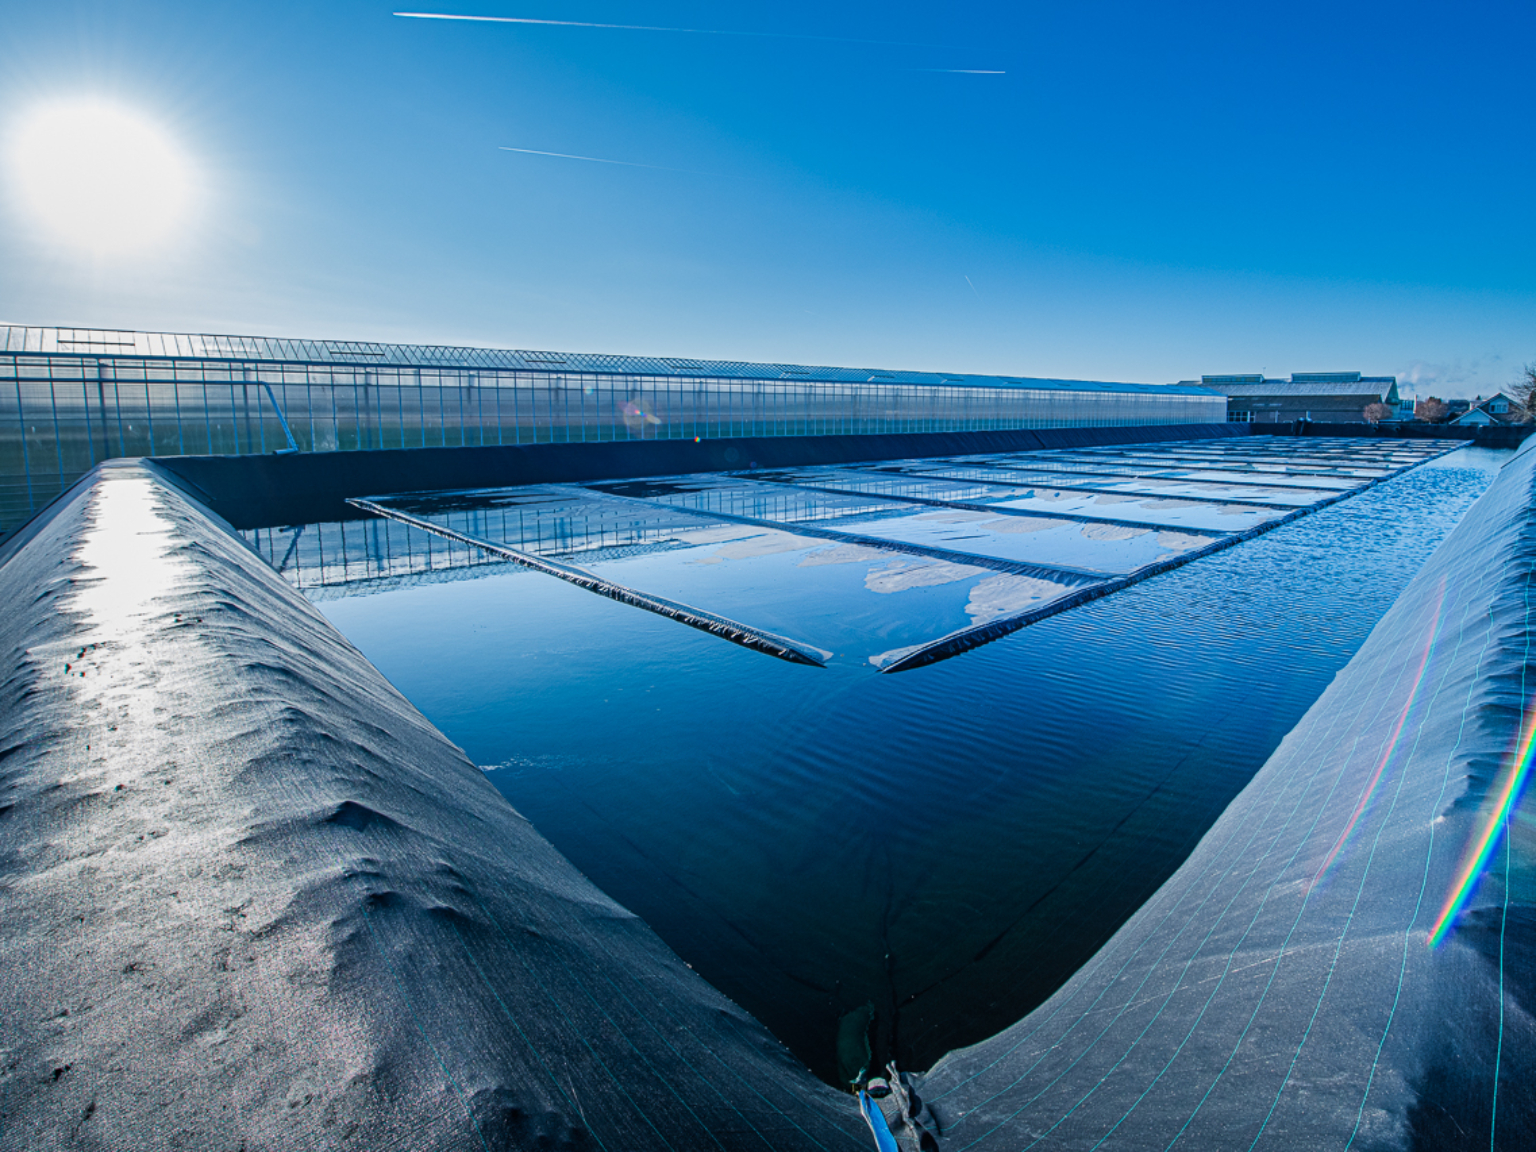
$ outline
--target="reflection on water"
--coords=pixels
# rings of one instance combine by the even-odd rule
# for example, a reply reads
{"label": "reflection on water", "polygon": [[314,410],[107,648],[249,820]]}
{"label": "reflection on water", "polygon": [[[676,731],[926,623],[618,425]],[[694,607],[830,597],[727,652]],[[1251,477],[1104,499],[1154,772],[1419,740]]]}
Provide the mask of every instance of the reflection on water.
{"label": "reflection on water", "polygon": [[314,601],[419,584],[477,578],[488,565],[504,571],[510,567],[502,559],[464,544],[413,530],[385,519],[323,523],[247,530],[242,535],[275,568]]}
{"label": "reflection on water", "polygon": [[[782,663],[546,577],[499,565],[458,583],[331,585],[323,595],[380,590],[322,602],[322,609],[426,715],[482,765],[501,792],[594,881],[641,916],[708,979],[756,1015],[822,1076],[836,1081],[865,1034],[875,1057],[917,1068],[1014,1020],[1056,988],[1167,876],[1343,664],[1506,455],[1464,449],[1257,538],[1044,621],[960,658],[897,676],[878,676],[861,657],[816,669]],[[617,514],[599,534],[555,542],[648,588],[671,571],[691,573],[693,593],[717,590],[710,606],[847,640],[886,626],[892,643],[933,627],[927,612],[962,614],[996,569],[967,574],[899,567],[918,556],[840,552],[860,546],[809,538],[792,548],[718,522],[682,548],[636,513],[628,529]],[[420,556],[429,534],[393,524],[392,550]],[[913,610],[923,627],[902,632],[903,597],[949,596]],[[847,623],[870,600],[889,608]]]}
{"label": "reflection on water", "polygon": [[[1182,442],[1066,453],[1050,451],[717,475],[409,494],[352,500],[358,508],[452,538],[736,640],[758,633],[779,637],[767,652],[833,653],[897,673],[960,654],[1044,618],[1363,490],[1373,482],[1451,450],[1455,442],[1308,441],[1306,457],[1295,457],[1295,443],[1264,437],[1220,452]],[[873,594],[954,584],[947,593],[903,598],[898,606],[826,588],[827,580],[764,558],[808,552],[797,568],[818,567],[825,552],[867,568],[864,589]],[[941,472],[988,466],[997,475],[1021,477],[1063,462],[1117,470],[1109,488],[1056,479],[1048,489],[1014,481],[958,486]],[[1184,485],[1197,495],[1169,496],[1163,488],[1196,456],[1204,472],[1230,482]],[[701,578],[696,565],[735,559],[730,576]],[[1273,481],[1250,479],[1259,471],[1283,475],[1276,503],[1251,498],[1270,494]],[[670,555],[637,562],[636,546],[659,544]],[[719,539],[732,542],[701,559],[696,549]],[[963,576],[1006,573],[963,584]],[[904,577],[915,567],[925,570],[916,581]],[[819,540],[855,547],[831,549]]]}

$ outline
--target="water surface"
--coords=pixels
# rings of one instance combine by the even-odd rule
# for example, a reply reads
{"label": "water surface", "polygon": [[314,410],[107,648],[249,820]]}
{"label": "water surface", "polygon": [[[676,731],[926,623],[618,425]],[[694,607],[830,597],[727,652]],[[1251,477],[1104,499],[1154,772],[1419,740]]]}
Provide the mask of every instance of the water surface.
{"label": "water surface", "polygon": [[[669,502],[631,513],[635,532],[563,543],[645,588],[667,580],[712,608],[796,628],[848,657],[819,668],[791,665],[513,565],[448,563],[445,582],[415,559],[446,542],[394,523],[384,538],[419,576],[334,582],[317,590],[320,608],[426,715],[482,765],[499,790],[595,882],[650,923],[687,962],[749,1010],[827,1080],[850,1077],[865,1054],[916,1069],[1013,1021],[1059,986],[1169,874],[1344,663],[1507,454],[1465,448],[1261,536],[1036,624],[968,654],[908,673],[879,675],[868,651],[964,620],[973,589],[997,570],[882,593],[870,590],[871,573],[899,576],[909,556],[804,564],[841,543],[793,535],[804,518],[820,499],[791,492],[778,551],[746,532],[676,547],[677,535],[705,531]],[[1259,464],[1327,473],[1338,487],[1366,483],[1397,465],[1352,468],[1311,452]],[[907,474],[1001,468],[994,460],[903,464]],[[1123,467],[1150,481],[1171,468],[1144,447]],[[570,518],[541,494],[532,506]],[[255,541],[279,558],[281,537]]]}

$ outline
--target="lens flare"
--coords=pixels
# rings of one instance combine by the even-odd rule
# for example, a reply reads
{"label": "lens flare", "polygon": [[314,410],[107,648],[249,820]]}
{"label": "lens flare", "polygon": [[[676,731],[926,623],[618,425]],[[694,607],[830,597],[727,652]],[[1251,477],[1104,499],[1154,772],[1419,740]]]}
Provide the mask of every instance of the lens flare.
{"label": "lens flare", "polygon": [[641,397],[625,401],[620,410],[622,419],[631,432],[643,435],[647,426],[661,425],[662,421],[661,417],[644,407],[645,402]]}
{"label": "lens flare", "polygon": [[73,248],[98,255],[141,252],[165,243],[185,220],[192,205],[194,180],[191,166],[172,138],[155,124],[124,107],[102,100],[78,100],[46,104],[28,113],[12,136],[9,161],[14,183],[24,210],[53,238]]}
{"label": "lens flare", "polygon": [[1508,766],[1503,783],[1497,790],[1485,823],[1470,843],[1464,860],[1438,919],[1429,934],[1428,943],[1431,948],[1439,946],[1470,897],[1489,860],[1499,843],[1511,809],[1521,793],[1530,769],[1536,738],[1536,710],[1528,701],[1522,732]]}

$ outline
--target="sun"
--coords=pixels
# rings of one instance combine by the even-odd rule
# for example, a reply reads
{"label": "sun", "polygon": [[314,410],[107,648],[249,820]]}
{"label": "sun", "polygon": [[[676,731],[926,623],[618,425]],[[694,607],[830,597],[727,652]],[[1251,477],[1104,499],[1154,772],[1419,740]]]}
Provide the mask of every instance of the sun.
{"label": "sun", "polygon": [[90,99],[51,103],[37,107],[24,117],[12,137],[9,159],[21,204],[31,218],[52,239],[93,255],[135,254],[167,245],[187,222],[194,197],[193,170],[179,146],[164,129],[129,108],[103,100]]}

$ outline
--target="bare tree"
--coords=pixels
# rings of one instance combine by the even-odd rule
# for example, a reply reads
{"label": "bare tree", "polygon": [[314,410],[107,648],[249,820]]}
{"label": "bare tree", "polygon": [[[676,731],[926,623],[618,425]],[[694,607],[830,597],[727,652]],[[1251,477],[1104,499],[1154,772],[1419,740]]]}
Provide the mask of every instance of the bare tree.
{"label": "bare tree", "polygon": [[1523,410],[1524,414],[1523,422],[1530,422],[1536,413],[1536,363],[1524,365],[1518,380],[1509,388],[1509,394]]}
{"label": "bare tree", "polygon": [[1394,414],[1393,407],[1384,403],[1377,402],[1366,406],[1363,410],[1362,415],[1366,422],[1373,424],[1377,424],[1384,420],[1390,419]]}
{"label": "bare tree", "polygon": [[1445,418],[1449,407],[1440,399],[1432,396],[1419,401],[1415,405],[1415,417],[1420,420],[1431,423],[1437,423]]}

